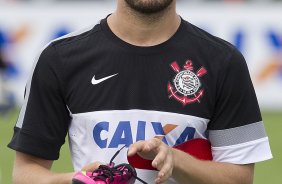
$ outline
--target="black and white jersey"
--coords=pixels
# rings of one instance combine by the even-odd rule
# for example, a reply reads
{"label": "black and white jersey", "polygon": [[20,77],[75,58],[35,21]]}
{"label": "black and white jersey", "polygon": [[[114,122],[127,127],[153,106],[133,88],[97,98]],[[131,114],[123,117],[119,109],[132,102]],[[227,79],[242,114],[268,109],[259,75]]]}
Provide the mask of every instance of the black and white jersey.
{"label": "black and white jersey", "polygon": [[[75,170],[79,170],[85,165],[95,161],[107,163],[116,151],[124,145],[128,146],[136,141],[149,139],[158,136],[162,136],[162,141],[171,147],[196,138],[206,139],[211,142],[214,161],[241,164],[254,163],[272,158],[267,135],[265,131],[255,93],[244,58],[236,48],[227,42],[211,35],[191,24],[183,20],[176,33],[167,41],[159,45],[147,47],[138,47],[125,42],[116,36],[110,29],[105,18],[100,23],[83,32],[71,34],[52,42],[44,49],[34,67],[33,73],[26,88],[25,99],[19,118],[14,129],[14,135],[8,147],[16,150],[50,160],[58,159],[60,149],[68,133],[72,158]],[[138,176],[147,181],[153,181],[157,173],[143,169],[138,169]],[[123,150],[116,159],[115,163],[127,163],[126,150]],[[172,178],[166,183],[175,183]]]}

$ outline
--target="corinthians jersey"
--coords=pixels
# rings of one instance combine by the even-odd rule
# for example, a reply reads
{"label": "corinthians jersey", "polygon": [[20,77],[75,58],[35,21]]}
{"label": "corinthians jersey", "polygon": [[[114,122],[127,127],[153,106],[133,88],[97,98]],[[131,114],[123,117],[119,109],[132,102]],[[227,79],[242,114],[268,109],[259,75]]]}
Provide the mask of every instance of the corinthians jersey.
{"label": "corinthians jersey", "polygon": [[[34,66],[33,73],[26,87],[25,100],[14,130],[14,135],[9,145],[10,148],[42,158],[50,160],[55,160],[59,158],[59,151],[68,133],[72,159],[75,170],[79,170],[85,165],[95,161],[108,163],[116,151],[125,145],[127,147],[136,141],[149,139],[158,136],[166,144],[173,147],[191,140],[199,138],[209,140],[212,146],[213,161],[240,164],[253,163],[269,159],[272,157],[253,86],[249,74],[245,60],[238,50],[225,41],[213,36],[191,24],[183,20],[176,33],[167,41],[159,45],[147,47],[140,47],[129,44],[117,37],[110,29],[105,18],[100,23],[86,30],[68,35],[52,42],[43,50]],[[157,172],[138,168],[138,176],[148,182],[154,181]],[[126,148],[115,159],[116,163],[127,163]],[[172,178],[166,183],[176,183]]]}

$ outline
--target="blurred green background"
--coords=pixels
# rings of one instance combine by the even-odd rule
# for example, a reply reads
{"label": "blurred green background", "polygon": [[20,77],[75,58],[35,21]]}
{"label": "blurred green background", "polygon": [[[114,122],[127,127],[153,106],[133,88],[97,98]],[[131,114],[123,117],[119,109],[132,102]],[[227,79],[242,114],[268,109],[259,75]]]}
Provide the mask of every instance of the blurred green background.
{"label": "blurred green background", "polygon": [[[282,142],[281,138],[282,124],[282,112],[263,112],[263,118],[269,138],[274,157],[272,160],[256,164],[255,179],[254,184],[281,184],[282,182],[281,174],[282,170]],[[11,184],[11,175],[12,171],[13,159],[15,155],[14,151],[10,150],[6,146],[9,142],[13,132],[13,127],[17,119],[18,114],[18,110],[14,110],[7,114],[0,116],[0,136],[1,140],[0,149],[0,184]],[[68,172],[72,171],[72,168],[68,145],[66,144],[62,147],[60,159],[54,163],[53,170],[57,172]]]}

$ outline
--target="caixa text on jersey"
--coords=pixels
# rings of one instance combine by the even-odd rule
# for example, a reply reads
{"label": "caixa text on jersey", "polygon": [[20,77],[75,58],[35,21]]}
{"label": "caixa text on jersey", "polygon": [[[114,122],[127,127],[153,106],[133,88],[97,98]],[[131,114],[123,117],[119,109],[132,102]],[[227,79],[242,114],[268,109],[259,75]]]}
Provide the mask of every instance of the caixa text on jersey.
{"label": "caixa text on jersey", "polygon": [[139,121],[135,122],[127,121],[120,121],[117,123],[113,123],[106,121],[96,123],[93,129],[93,138],[95,143],[101,148],[116,148],[120,145],[126,145],[127,147],[136,141],[143,140],[155,137],[161,139],[164,143],[168,145],[173,146],[177,145],[189,140],[193,139],[196,131],[194,127],[181,126],[173,124],[164,123],[158,122],[153,122]]}

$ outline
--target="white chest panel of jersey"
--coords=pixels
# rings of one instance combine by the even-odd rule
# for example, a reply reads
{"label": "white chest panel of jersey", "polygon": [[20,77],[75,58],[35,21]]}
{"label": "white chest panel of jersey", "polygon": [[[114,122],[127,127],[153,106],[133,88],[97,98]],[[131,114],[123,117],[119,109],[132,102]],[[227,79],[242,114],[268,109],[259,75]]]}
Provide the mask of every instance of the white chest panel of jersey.
{"label": "white chest panel of jersey", "polygon": [[[83,166],[96,161],[99,161],[103,163],[109,163],[110,159],[118,149],[125,145],[128,146],[133,143],[140,140],[146,140],[155,137],[161,137],[163,141],[170,146],[174,146],[194,138],[206,138],[205,134],[209,120],[192,116],[158,111],[136,110],[114,110],[112,111],[100,111],[76,114],[73,114],[72,121],[69,130],[70,147],[75,170],[80,170]],[[137,169],[138,177],[146,179],[149,182],[154,180],[157,173],[150,170],[145,170]],[[128,149],[125,149],[118,155],[114,161],[117,164],[124,163],[128,163],[126,154]],[[174,183],[171,179],[168,183]]]}

